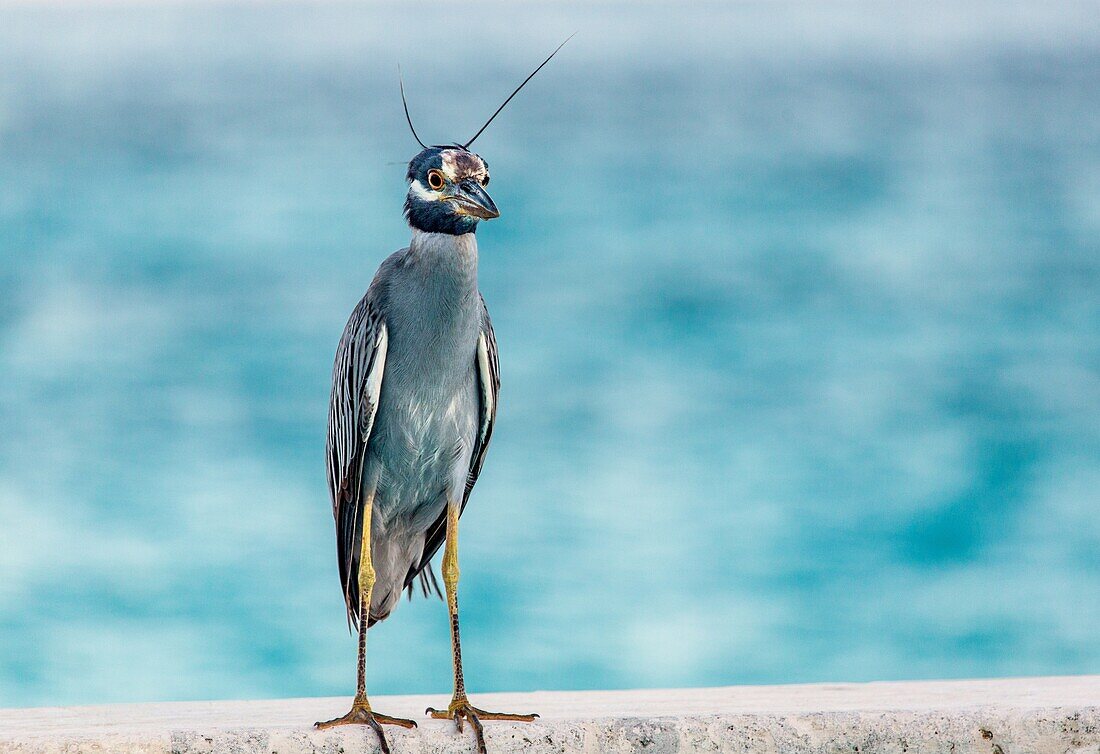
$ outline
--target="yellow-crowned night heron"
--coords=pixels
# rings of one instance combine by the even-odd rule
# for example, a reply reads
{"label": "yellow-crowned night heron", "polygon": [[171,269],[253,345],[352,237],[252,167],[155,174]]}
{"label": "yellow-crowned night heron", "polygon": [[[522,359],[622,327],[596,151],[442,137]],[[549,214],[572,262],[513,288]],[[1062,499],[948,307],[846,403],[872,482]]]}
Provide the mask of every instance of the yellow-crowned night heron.
{"label": "yellow-crowned night heron", "polygon": [[480,754],[486,754],[481,719],[532,721],[536,715],[492,713],[475,708],[468,700],[463,681],[457,595],[459,572],[457,548],[458,523],[483,464],[495,421],[499,386],[498,354],[493,329],[477,283],[478,250],[474,233],[480,221],[500,216],[485,188],[489,182],[488,165],[468,148],[523,86],[558,52],[559,46],[505,101],[472,139],[461,145],[427,147],[420,140],[404,107],[411,131],[423,150],[408,164],[405,214],[412,231],[411,244],[386,259],[347,323],[335,359],[328,428],[327,467],[337,534],[338,564],[350,623],[359,627],[357,691],[348,714],[316,725],[320,728],[356,723],[369,725],[378,733],[384,753],[389,751],[381,724],[415,727],[414,721],[382,715],[371,710],[365,687],[366,629],[389,616],[402,594],[419,579],[425,593],[439,591],[429,561],[444,542],[443,575],[451,625],[455,693],[446,710],[428,709],[432,717],[471,722]]}

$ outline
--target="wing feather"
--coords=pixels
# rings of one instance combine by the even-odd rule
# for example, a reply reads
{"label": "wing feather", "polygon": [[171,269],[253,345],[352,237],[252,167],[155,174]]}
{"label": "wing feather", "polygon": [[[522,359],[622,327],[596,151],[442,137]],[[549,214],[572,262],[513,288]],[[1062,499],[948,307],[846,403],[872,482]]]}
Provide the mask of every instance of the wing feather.
{"label": "wing feather", "polygon": [[373,301],[372,289],[368,291],[350,317],[340,341],[334,362],[326,450],[326,463],[336,529],[338,565],[350,622],[353,626],[358,618],[359,589],[356,574],[359,555],[359,530],[362,517],[362,471],[367,445],[374,422],[383,378],[388,340],[387,329]]}

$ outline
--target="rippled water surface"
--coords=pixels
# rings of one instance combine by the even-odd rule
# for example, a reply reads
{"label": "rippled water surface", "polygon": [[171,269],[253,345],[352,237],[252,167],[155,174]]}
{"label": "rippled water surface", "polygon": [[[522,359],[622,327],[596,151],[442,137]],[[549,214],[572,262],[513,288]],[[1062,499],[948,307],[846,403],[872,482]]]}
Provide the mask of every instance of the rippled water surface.
{"label": "rippled water surface", "polygon": [[[1100,672],[1100,36],[1097,6],[821,4],[692,5],[398,5],[0,6],[0,706],[351,693],[355,650],[343,617],[322,456],[331,356],[345,320],[383,257],[408,241],[401,215],[404,164],[415,152],[397,99],[396,64],[401,61],[420,134],[430,142],[467,138],[525,72],[570,32],[580,33],[479,140],[503,217],[480,230],[482,288],[497,326],[504,382],[499,423],[485,471],[462,524],[462,598],[468,681],[473,689],[597,688]],[[444,605],[417,598],[371,632],[370,685],[375,692],[447,692],[451,681]]]}

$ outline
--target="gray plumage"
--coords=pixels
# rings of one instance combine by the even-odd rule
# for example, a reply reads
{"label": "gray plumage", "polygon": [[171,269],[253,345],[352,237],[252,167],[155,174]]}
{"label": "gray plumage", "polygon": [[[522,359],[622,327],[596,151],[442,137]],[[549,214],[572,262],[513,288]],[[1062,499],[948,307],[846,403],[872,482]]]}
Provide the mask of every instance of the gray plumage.
{"label": "gray plumage", "polygon": [[481,720],[533,721],[538,715],[490,712],[475,707],[467,697],[462,667],[458,606],[458,522],[482,468],[495,421],[499,391],[499,371],[495,336],[477,284],[478,253],[475,233],[480,222],[501,216],[486,188],[491,180],[486,162],[468,147],[558,50],[554,51],[504,102],[472,139],[463,144],[427,146],[416,135],[401,86],[406,119],[422,150],[408,164],[404,214],[413,233],[411,245],[386,259],[350,318],[339,343],[333,370],[326,459],[336,529],[339,570],[349,621],[358,631],[357,691],[348,714],[314,724],[320,730],[348,724],[370,725],[378,736],[383,754],[391,754],[382,725],[416,728],[414,720],[375,713],[366,694],[366,629],[391,613],[403,592],[419,575],[425,592],[440,592],[429,561],[444,542],[443,572],[450,621],[455,690],[445,709],[427,708],[425,715],[454,721],[460,731],[467,720],[476,736],[478,754],[487,754]]}
{"label": "gray plumage", "polygon": [[[477,247],[475,234],[432,233],[415,230],[411,245],[386,258],[345,328],[335,359],[327,444],[328,477],[337,532],[338,563],[350,622],[358,621],[359,600],[358,578],[363,507],[374,489],[371,543],[376,578],[369,610],[370,625],[388,616],[404,591],[420,576],[425,592],[438,589],[429,561],[444,541],[446,505],[450,499],[465,505],[481,470],[495,419],[499,381],[496,343],[488,313],[477,286]],[[382,378],[376,406],[371,400],[370,375]]]}

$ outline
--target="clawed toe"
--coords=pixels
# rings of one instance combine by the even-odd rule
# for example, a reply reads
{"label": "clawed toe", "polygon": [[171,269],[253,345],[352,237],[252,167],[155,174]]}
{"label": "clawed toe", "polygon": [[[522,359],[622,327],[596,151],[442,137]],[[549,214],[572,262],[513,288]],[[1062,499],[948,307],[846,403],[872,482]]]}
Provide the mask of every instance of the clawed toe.
{"label": "clawed toe", "polygon": [[355,702],[348,713],[341,717],[326,721],[314,723],[317,729],[322,730],[343,725],[361,724],[370,726],[378,735],[383,754],[390,754],[388,743],[381,725],[395,725],[405,728],[416,728],[416,723],[412,720],[384,715],[373,712],[365,703]]}
{"label": "clawed toe", "polygon": [[464,731],[463,721],[468,720],[475,732],[478,754],[487,754],[481,720],[501,720],[523,722],[532,722],[540,716],[536,714],[519,714],[490,712],[474,707],[465,699],[453,700],[446,710],[441,710],[429,707],[425,713],[436,719],[453,719],[459,732]]}
{"label": "clawed toe", "polygon": [[410,719],[398,718],[375,713],[374,716],[377,722],[383,724],[396,725],[408,729],[417,728],[417,723]]}

